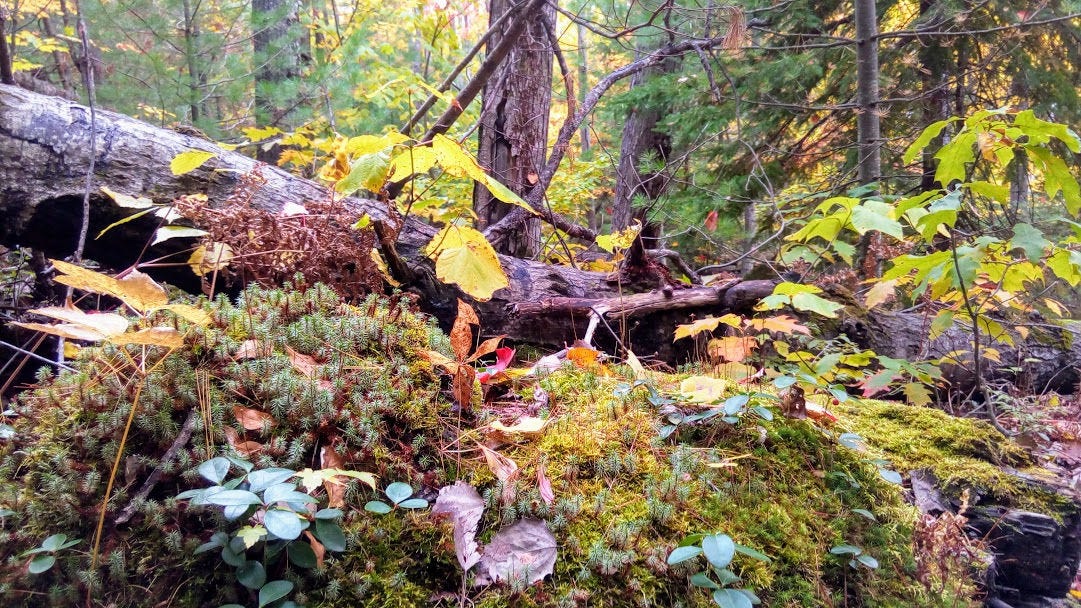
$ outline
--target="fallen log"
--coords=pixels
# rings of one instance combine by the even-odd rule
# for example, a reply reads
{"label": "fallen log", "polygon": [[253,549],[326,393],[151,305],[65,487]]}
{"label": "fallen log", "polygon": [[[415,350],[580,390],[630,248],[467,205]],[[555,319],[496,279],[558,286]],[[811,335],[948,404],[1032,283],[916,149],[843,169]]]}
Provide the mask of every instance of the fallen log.
{"label": "fallen log", "polygon": [[[118,208],[99,188],[165,203],[184,195],[205,194],[213,206],[239,200],[256,208],[276,212],[290,204],[330,200],[334,195],[331,189],[191,135],[157,127],[117,113],[97,111],[94,190],[91,194],[91,221],[86,256],[113,268],[125,268],[136,260],[157,224],[149,220],[126,223],[96,241],[93,236],[131,211]],[[79,227],[91,138],[90,109],[69,100],[37,94],[17,87],[0,85],[0,217],[0,245],[32,247],[52,257],[66,257],[74,248]],[[573,314],[599,302],[628,296],[609,275],[501,256],[500,260],[511,284],[488,302],[475,303],[486,335],[505,334],[515,340],[559,348],[583,335],[589,316]],[[410,287],[419,293],[420,305],[447,324],[455,315],[458,290],[430,279],[430,263],[419,251],[436,233],[432,227],[411,218],[398,230],[396,248],[406,263],[422,275]],[[666,335],[654,321],[648,325],[657,340],[628,339],[640,345],[640,353],[672,358],[671,333],[677,317],[723,312],[725,293],[746,293],[749,288],[732,285],[720,291],[710,288],[692,290],[676,289],[648,309],[649,316],[669,315]],[[378,221],[396,222],[395,212],[383,201],[348,197],[343,204]],[[173,157],[189,150],[209,151],[215,156],[191,173],[175,176],[168,165]],[[190,289],[195,284],[186,268],[167,275]],[[568,304],[545,309],[529,307],[555,299],[584,302],[576,307]],[[171,251],[169,243],[150,249],[151,259]],[[746,308],[751,298],[734,298]],[[630,316],[645,317],[647,310]]]}
{"label": "fallen log", "polygon": [[[624,345],[642,356],[655,355],[669,362],[685,361],[694,345],[672,342],[674,327],[695,317],[750,311],[755,303],[773,289],[771,281],[735,281],[714,287],[660,288],[635,295],[607,274],[500,256],[510,284],[487,302],[474,303],[486,335],[504,334],[517,341],[558,349],[585,335],[593,311],[602,311],[607,327],[597,331],[597,343],[611,353]],[[106,111],[97,111],[94,188],[91,198],[91,236],[127,214],[97,189],[104,186],[118,192],[169,202],[182,195],[203,193],[217,206],[238,200],[260,209],[277,212],[287,205],[332,199],[331,189],[201,139]],[[30,246],[56,258],[70,255],[77,239],[91,138],[89,109],[66,99],[41,95],[12,86],[0,86],[0,246]],[[910,315],[861,311],[839,325],[858,342],[894,358],[935,357],[966,347],[964,331],[955,328],[935,341],[928,342],[926,324]],[[1041,340],[1017,338],[1017,348],[1003,350],[994,375],[1014,379],[1012,368],[1021,366],[1035,391],[1047,388],[1068,391],[1077,384],[1081,355],[1081,340],[1068,338],[1069,329],[1048,328]],[[411,218],[397,230],[395,248],[416,278],[407,288],[417,293],[419,305],[449,327],[461,292],[432,279],[431,264],[420,251],[437,230]],[[109,232],[104,239],[88,241],[86,256],[113,268],[126,268],[138,258],[156,225],[150,221],[134,221]],[[179,177],[168,167],[172,157],[187,150],[202,150],[216,154],[206,165]],[[350,197],[343,204],[378,221],[397,222],[395,212],[386,202]],[[957,366],[951,378],[960,386],[966,385],[965,367]],[[150,251],[150,258],[168,251],[160,246]],[[169,276],[183,283],[180,271]]]}

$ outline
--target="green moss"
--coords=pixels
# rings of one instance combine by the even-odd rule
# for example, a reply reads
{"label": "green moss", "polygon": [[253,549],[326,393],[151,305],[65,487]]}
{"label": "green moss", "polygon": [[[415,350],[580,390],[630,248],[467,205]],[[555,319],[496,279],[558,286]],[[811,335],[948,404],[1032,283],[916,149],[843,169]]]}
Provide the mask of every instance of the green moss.
{"label": "green moss", "polygon": [[1060,496],[1027,482],[1009,469],[1024,469],[1034,464],[1028,453],[984,421],[954,417],[940,410],[881,401],[864,400],[851,402],[835,408],[841,416],[841,425],[865,438],[871,449],[892,462],[893,469],[904,472],[919,469],[930,469],[953,496],[957,497],[964,488],[970,488],[978,495],[1007,506],[1057,513],[1071,505]]}
{"label": "green moss", "polygon": [[[209,329],[188,328],[186,347],[153,366],[164,353],[151,351],[125,458],[131,470],[118,481],[107,520],[112,522],[172,442],[188,414],[209,404],[214,452],[228,451],[226,428],[261,447],[252,457],[258,466],[319,467],[321,450],[334,449],[347,468],[378,473],[382,485],[401,480],[431,492],[458,478],[474,484],[488,500],[479,541],[520,516],[544,518],[558,540],[559,552],[553,577],[529,588],[467,588],[473,605],[540,607],[710,606],[713,600],[687,580],[703,563],[666,564],[667,555],[689,534],[720,532],[773,558],[769,564],[738,556],[732,567],[769,607],[832,606],[842,594],[847,606],[970,606],[963,580],[959,599],[928,594],[915,579],[910,537],[915,514],[862,454],[837,445],[833,432],[800,420],[763,421],[748,414],[733,426],[715,418],[660,441],[658,409],[648,401],[646,389],[616,390],[623,380],[568,367],[540,379],[521,380],[516,390],[531,397],[535,384],[548,393],[550,424],[541,436],[498,448],[520,468],[514,487],[500,485],[475,446],[483,437],[476,429],[499,412],[453,412],[444,395],[446,383],[419,354],[424,350],[449,351],[447,340],[429,321],[382,299],[347,308],[325,287],[305,290],[247,290],[235,306],[222,299],[206,306],[216,319]],[[170,498],[202,483],[193,470],[208,454],[202,423],[129,525],[107,528],[103,564],[91,573],[84,555],[71,554],[59,570],[35,579],[26,576],[17,555],[56,531],[89,541],[112,459],[139,386],[131,363],[144,355],[138,347],[87,349],[78,373],[62,375],[19,397],[15,441],[0,446],[0,504],[17,512],[5,522],[0,580],[36,596],[0,591],[0,603],[70,605],[86,592],[85,579],[97,579],[96,599],[119,607],[155,605],[170,598],[190,606],[253,601],[214,554],[192,555],[192,550],[223,524],[217,516]],[[373,494],[361,485],[349,487],[344,525],[349,547],[314,571],[275,571],[297,583],[296,597],[313,606],[417,606],[458,593],[463,586],[449,525],[432,521],[426,511],[373,515],[360,508]],[[872,402],[864,409],[845,410],[845,421],[898,463],[888,436],[910,423],[923,435],[945,433],[922,457],[934,460],[949,446],[947,419],[926,420],[916,413],[891,410]],[[974,459],[986,453],[1004,463],[1022,463],[1014,451],[978,434],[964,435],[950,457]],[[828,550],[840,543],[855,544],[881,562],[878,571],[854,570]],[[241,429],[234,408],[252,408],[272,415],[274,427],[264,432]],[[269,347],[271,354],[236,358],[242,342],[254,339]],[[556,498],[550,506],[541,498],[536,481],[542,463]],[[312,377],[289,351],[311,358],[321,366]],[[876,523],[854,513],[854,508],[874,512]],[[774,405],[768,397],[757,396],[753,405]]]}

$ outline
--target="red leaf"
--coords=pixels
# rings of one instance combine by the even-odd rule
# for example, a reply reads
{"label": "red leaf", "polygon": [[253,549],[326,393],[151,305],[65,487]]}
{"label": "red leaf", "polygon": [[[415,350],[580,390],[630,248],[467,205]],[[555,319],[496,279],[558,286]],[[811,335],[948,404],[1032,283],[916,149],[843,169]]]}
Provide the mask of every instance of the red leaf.
{"label": "red leaf", "polygon": [[718,218],[718,211],[714,209],[709,212],[705,218],[704,225],[707,230],[711,232],[717,230]]}

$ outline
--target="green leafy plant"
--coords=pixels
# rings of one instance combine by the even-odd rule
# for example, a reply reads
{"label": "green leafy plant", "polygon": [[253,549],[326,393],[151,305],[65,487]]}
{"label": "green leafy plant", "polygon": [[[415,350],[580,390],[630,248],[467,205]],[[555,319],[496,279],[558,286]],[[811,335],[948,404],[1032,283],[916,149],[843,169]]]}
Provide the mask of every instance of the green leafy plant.
{"label": "green leafy plant", "polygon": [[34,556],[29,563],[28,569],[31,574],[40,574],[48,571],[55,565],[57,555],[60,551],[74,546],[81,542],[81,539],[69,540],[65,534],[52,534],[44,540],[40,546],[22,553],[22,557]]}
{"label": "green leafy plant", "polygon": [[668,565],[675,565],[705,555],[708,568],[693,575],[690,580],[694,586],[712,591],[712,598],[715,603],[723,608],[748,608],[761,602],[752,590],[729,588],[740,581],[740,577],[729,568],[737,553],[767,563],[771,561],[769,557],[757,551],[734,542],[729,536],[719,533],[714,534],[697,534],[686,537],[677,548],[670,553],[667,559]]}
{"label": "green leafy plant", "polygon": [[[298,491],[297,484],[287,481],[297,476],[309,491],[337,476],[355,477],[374,487],[374,476],[368,473],[332,470],[298,472],[283,468],[254,469],[252,463],[234,458],[216,457],[198,466],[200,475],[215,485],[208,488],[184,491],[176,498],[190,501],[192,505],[220,507],[227,522],[246,520],[247,524],[232,532],[216,531],[206,543],[196,549],[195,554],[218,550],[224,563],[236,568],[236,579],[243,587],[258,591],[259,608],[274,605],[284,608],[296,605],[283,599],[293,590],[293,583],[287,580],[269,580],[268,569],[286,555],[290,564],[302,568],[314,568],[321,564],[323,551],[344,552],[346,545],[345,536],[339,524],[343,512],[335,508],[318,509],[318,500],[309,493]],[[244,474],[229,480],[225,480],[233,466],[239,467]],[[249,559],[248,551],[262,551],[261,559]],[[300,540],[303,533],[308,540]]]}
{"label": "green leafy plant", "polygon": [[378,514],[386,514],[397,508],[408,509],[420,509],[427,508],[429,503],[426,499],[418,498],[411,498],[414,492],[413,488],[408,484],[401,482],[393,482],[383,491],[392,504],[379,500],[372,500],[365,504],[364,510]]}
{"label": "green leafy plant", "polygon": [[870,570],[876,570],[879,566],[878,561],[859,547],[851,544],[841,544],[831,548],[829,553],[843,557],[850,557],[848,564],[851,568],[856,569],[860,568],[861,566]]}

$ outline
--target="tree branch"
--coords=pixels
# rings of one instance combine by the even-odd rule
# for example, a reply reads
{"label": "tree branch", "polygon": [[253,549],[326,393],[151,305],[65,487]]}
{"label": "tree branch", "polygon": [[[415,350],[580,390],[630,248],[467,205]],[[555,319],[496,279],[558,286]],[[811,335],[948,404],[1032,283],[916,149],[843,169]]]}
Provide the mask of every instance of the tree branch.
{"label": "tree branch", "polygon": [[437,134],[443,134],[447,131],[482,90],[497,68],[517,42],[518,38],[527,25],[532,13],[539,9],[548,0],[525,0],[519,7],[517,18],[511,22],[500,41],[489,53],[474,76],[459,93],[456,100],[424,135],[421,141],[429,141]]}

